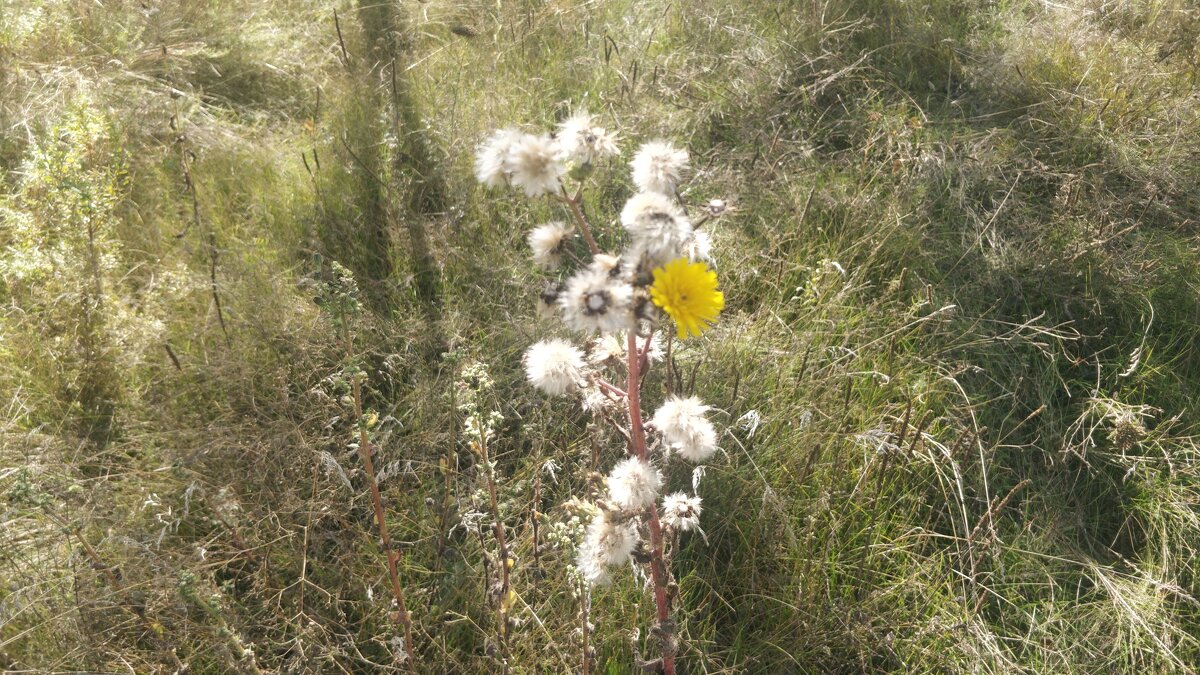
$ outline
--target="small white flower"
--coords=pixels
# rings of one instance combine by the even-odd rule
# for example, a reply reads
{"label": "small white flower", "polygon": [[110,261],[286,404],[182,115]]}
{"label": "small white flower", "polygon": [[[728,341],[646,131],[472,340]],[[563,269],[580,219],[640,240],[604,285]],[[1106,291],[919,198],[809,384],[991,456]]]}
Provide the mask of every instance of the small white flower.
{"label": "small white flower", "polygon": [[573,228],[561,222],[556,221],[539,226],[530,231],[527,237],[527,241],[533,253],[533,259],[538,266],[548,270],[556,268],[561,262],[562,253],[568,243],[570,237],[574,232]]}
{"label": "small white flower", "polygon": [[633,289],[629,284],[613,278],[599,270],[584,269],[568,280],[559,300],[565,322],[575,330],[583,332],[613,333],[632,327],[634,322],[633,305]]}
{"label": "small white flower", "polygon": [[632,521],[617,522],[607,512],[600,512],[589,524],[584,540],[579,549],[576,565],[587,581],[594,586],[607,583],[609,579],[606,568],[626,564],[639,541],[636,527]]}
{"label": "small white flower", "polygon": [[705,414],[710,408],[695,397],[685,398],[673,397],[664,403],[655,413],[652,419],[654,425],[662,434],[667,445],[676,451],[686,460],[696,463],[704,462],[715,453],[717,440],[716,432],[712,424],[706,419]]}
{"label": "small white flower", "polygon": [[558,191],[560,178],[565,172],[565,168],[558,158],[558,150],[554,141],[546,136],[536,136],[522,133],[518,138],[512,141],[505,158],[504,167],[512,184],[523,189],[528,197],[534,197]]}
{"label": "small white flower", "polygon": [[701,504],[701,498],[697,496],[689,496],[685,493],[679,492],[664,497],[662,504],[662,521],[665,526],[682,531],[689,531],[699,527],[699,518],[702,511]]}
{"label": "small white flower", "polygon": [[584,364],[582,352],[564,340],[554,339],[539,342],[531,346],[525,353],[524,362],[527,377],[531,384],[540,390],[552,396],[563,395],[575,391],[582,376]]}
{"label": "small white flower", "polygon": [[629,267],[641,273],[645,273],[685,254],[688,246],[694,239],[693,228],[686,215],[671,199],[661,194],[652,192],[641,192],[629,199],[620,214],[621,225],[631,234],[631,243],[624,255]]}
{"label": "small white flower", "polygon": [[619,149],[616,143],[616,134],[595,125],[593,117],[585,111],[579,111],[559,124],[558,137],[561,156],[568,160],[575,161],[581,164],[587,164],[599,159],[619,154]]}
{"label": "small white flower", "polygon": [[614,504],[625,510],[633,511],[651,505],[658,496],[662,483],[661,473],[645,462],[633,456],[622,461],[615,466],[608,477],[607,481],[609,496]]}
{"label": "small white flower", "polygon": [[513,129],[502,129],[494,132],[477,150],[475,161],[475,175],[478,181],[490,187],[502,187],[509,184],[509,175],[506,165],[509,152],[514,142],[523,135],[520,131]]}
{"label": "small white flower", "polygon": [[633,183],[642,191],[673,195],[689,164],[688,152],[676,148],[668,142],[659,140],[646,143],[638,150],[631,162]]}

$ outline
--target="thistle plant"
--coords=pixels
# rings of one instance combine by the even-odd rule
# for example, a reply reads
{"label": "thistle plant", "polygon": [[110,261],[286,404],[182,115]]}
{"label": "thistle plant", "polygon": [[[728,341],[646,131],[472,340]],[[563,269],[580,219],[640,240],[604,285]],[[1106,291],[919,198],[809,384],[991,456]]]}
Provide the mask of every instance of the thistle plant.
{"label": "thistle plant", "polygon": [[[694,469],[693,493],[669,492],[664,472],[675,461],[699,466],[717,452],[717,432],[706,416],[710,408],[697,398],[675,396],[672,374],[674,341],[699,337],[715,323],[725,303],[714,272],[708,265],[713,241],[700,226],[727,211],[723,200],[714,200],[692,215],[678,188],[689,170],[689,153],[664,140],[642,144],[630,163],[635,192],[616,213],[621,230],[597,232],[584,212],[586,186],[596,173],[620,154],[616,136],[597,124],[595,118],[582,110],[561,123],[554,134],[536,135],[513,129],[498,130],[477,149],[475,177],[490,188],[515,187],[529,197],[546,197],[565,208],[564,219],[535,227],[527,236],[534,263],[549,276],[539,300],[540,313],[558,316],[567,330],[538,341],[526,350],[523,363],[528,381],[546,396],[577,398],[596,421],[592,428],[611,427],[625,440],[625,455],[611,463],[603,491],[588,508],[590,520],[576,548],[573,573],[590,587],[608,584],[622,566],[648,565],[656,612],[651,631],[661,656],[641,665],[674,674],[678,634],[671,614],[675,591],[667,543],[700,526],[701,498],[695,493],[702,468]],[[654,365],[666,361],[665,399],[651,415],[643,409],[643,396],[652,392],[646,377]],[[583,594],[584,671],[588,672],[588,587]],[[599,240],[620,242],[620,247],[607,252]]]}

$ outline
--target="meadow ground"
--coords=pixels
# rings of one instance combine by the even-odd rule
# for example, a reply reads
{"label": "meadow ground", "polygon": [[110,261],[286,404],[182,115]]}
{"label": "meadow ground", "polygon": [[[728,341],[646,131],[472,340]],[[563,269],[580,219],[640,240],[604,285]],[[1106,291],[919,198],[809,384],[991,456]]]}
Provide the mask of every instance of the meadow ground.
{"label": "meadow ground", "polygon": [[[554,672],[580,668],[579,605],[554,535],[622,447],[617,437],[598,445],[582,410],[538,395],[523,380],[521,352],[554,328],[534,318],[541,276],[529,261],[524,233],[560,211],[475,184],[473,148],[497,126],[546,129],[582,105],[621,133],[625,157],[597,175],[588,204],[604,244],[621,238],[615,215],[632,189],[624,165],[639,141],[669,137],[693,156],[688,202],[727,197],[737,209],[711,226],[726,308],[716,329],[676,352],[683,387],[713,405],[723,451],[703,476],[705,537],[684,539],[673,557],[681,672],[1192,672],[1200,659],[1200,426],[1200,8],[1188,0],[979,1],[433,0],[426,2],[0,0],[0,668],[7,671],[376,672],[401,667],[386,570],[360,461],[349,367],[360,368],[384,500],[413,620],[412,662],[423,672]],[[482,480],[462,431],[460,375],[471,363],[484,363],[496,384],[480,403],[502,414],[493,446],[502,515],[514,553],[511,635],[500,647],[486,579],[494,544],[479,533]],[[592,595],[596,672],[631,672],[655,606],[628,573]],[[354,286],[365,311],[345,319]]]}

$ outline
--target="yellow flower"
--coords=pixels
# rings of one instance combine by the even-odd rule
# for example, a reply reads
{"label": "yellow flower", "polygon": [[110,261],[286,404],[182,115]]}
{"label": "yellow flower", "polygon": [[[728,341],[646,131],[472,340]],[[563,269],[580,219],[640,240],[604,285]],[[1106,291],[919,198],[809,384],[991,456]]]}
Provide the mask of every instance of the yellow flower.
{"label": "yellow flower", "polygon": [[693,335],[699,336],[712,325],[724,306],[724,295],[717,288],[717,276],[702,262],[691,263],[685,258],[677,258],[663,266],[653,270],[653,282],[649,289],[651,300],[668,314],[676,323],[680,339]]}

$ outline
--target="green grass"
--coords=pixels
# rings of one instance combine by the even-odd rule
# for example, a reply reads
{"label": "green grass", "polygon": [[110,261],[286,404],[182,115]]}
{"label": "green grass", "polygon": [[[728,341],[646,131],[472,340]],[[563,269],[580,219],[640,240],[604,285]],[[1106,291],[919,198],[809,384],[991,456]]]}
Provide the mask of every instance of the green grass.
{"label": "green grass", "polygon": [[[456,523],[481,503],[474,456],[461,437],[456,382],[463,363],[484,361],[497,384],[489,402],[505,415],[495,447],[505,519],[517,553],[518,625],[509,644],[514,672],[554,672],[579,664],[578,607],[555,546],[533,554],[533,511],[544,514],[539,535],[568,516],[562,503],[595,488],[587,472],[607,469],[623,450],[615,435],[594,446],[586,415],[560,401],[544,401],[524,383],[519,354],[553,327],[533,318],[541,278],[526,257],[524,232],[557,213],[554,206],[483,190],[470,174],[474,146],[495,127],[546,128],[582,103],[621,133],[627,157],[598,174],[588,205],[603,243],[620,241],[614,216],[632,187],[622,164],[639,141],[665,136],[688,148],[700,174],[687,186],[690,203],[730,197],[737,209],[712,227],[727,308],[717,329],[677,353],[689,389],[714,406],[724,450],[702,480],[704,538],[685,539],[674,557],[683,672],[1190,672],[1200,657],[1197,403],[1200,399],[1200,105],[1200,12],[1182,0],[960,3],[848,0],[814,3],[521,2],[108,4],[0,1],[0,610],[0,669],[150,671],[184,661],[195,672],[372,672],[393,666],[385,567],[356,455],[346,366],[365,368],[390,527],[401,543],[420,672],[498,671],[480,540]],[[592,596],[598,671],[634,669],[630,632],[651,625],[653,601],[627,574]],[[321,308],[337,262],[352,272],[367,310],[346,330]],[[662,398],[660,374],[651,375],[648,404]],[[555,482],[540,468],[549,458],[562,465]]]}

